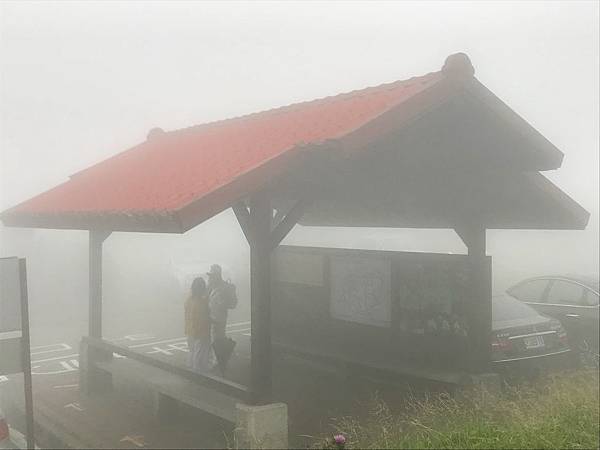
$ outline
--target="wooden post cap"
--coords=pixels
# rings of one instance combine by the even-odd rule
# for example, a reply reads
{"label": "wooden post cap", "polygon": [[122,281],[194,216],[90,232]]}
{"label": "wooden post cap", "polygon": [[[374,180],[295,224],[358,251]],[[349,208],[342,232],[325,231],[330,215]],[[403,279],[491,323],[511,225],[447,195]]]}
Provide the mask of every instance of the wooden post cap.
{"label": "wooden post cap", "polygon": [[451,76],[466,77],[470,77],[474,76],[475,71],[469,57],[464,53],[456,53],[447,57],[443,66],[442,71],[445,75]]}
{"label": "wooden post cap", "polygon": [[158,127],[155,127],[150,130],[147,135],[147,140],[149,141],[157,138],[160,137],[165,134],[165,132],[162,128]]}

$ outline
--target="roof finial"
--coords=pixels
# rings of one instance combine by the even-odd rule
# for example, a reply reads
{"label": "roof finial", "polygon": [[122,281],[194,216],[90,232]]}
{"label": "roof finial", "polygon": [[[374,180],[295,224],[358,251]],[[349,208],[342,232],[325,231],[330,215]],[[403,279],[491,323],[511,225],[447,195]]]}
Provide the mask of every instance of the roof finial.
{"label": "roof finial", "polygon": [[461,52],[450,55],[446,59],[442,71],[445,75],[450,76],[457,76],[461,77],[474,76],[475,71],[473,66],[467,54]]}
{"label": "roof finial", "polygon": [[162,128],[158,127],[154,127],[148,132],[147,136],[147,140],[151,140],[159,137],[165,134],[165,132]]}

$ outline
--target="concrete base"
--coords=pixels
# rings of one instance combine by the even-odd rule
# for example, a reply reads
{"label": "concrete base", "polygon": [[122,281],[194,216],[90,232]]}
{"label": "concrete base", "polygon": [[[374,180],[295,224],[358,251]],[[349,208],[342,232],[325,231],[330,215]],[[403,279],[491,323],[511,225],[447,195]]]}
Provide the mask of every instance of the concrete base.
{"label": "concrete base", "polygon": [[237,404],[236,425],[234,432],[235,442],[235,448],[260,449],[284,449],[288,448],[288,420],[287,405],[283,403],[277,403],[261,406],[252,406],[241,404]]}
{"label": "concrete base", "polygon": [[97,368],[94,363],[100,361],[104,361],[112,358],[112,354],[97,349],[89,346],[87,342],[83,341],[80,343],[79,364],[79,386],[80,392],[86,395],[103,392],[112,389],[112,374]]}

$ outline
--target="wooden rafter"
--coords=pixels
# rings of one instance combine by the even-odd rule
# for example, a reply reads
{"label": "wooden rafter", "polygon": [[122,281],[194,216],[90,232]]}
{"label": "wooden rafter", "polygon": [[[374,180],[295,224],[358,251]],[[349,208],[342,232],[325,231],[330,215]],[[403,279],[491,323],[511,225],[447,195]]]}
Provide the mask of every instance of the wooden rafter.
{"label": "wooden rafter", "polygon": [[271,233],[271,249],[275,249],[293,228],[298,222],[304,213],[308,202],[306,199],[302,199],[297,201],[290,211],[279,221]]}
{"label": "wooden rafter", "polygon": [[251,242],[250,219],[250,213],[247,207],[244,202],[239,202],[232,206],[233,210],[245,236],[248,242]]}

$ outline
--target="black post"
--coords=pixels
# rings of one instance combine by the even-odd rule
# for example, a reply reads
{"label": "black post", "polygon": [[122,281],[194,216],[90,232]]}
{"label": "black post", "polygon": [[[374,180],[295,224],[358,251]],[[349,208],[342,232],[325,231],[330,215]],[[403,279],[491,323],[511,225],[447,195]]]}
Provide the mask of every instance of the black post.
{"label": "black post", "polygon": [[110,234],[110,232],[95,230],[90,230],[89,233],[89,337],[102,338],[102,248],[103,242]]}
{"label": "black post", "polygon": [[26,434],[27,448],[31,450],[35,449],[34,428],[34,417],[32,387],[31,360],[30,351],[30,334],[28,304],[27,276],[25,259],[19,259],[20,290],[21,298],[21,317],[22,325],[21,329],[22,335],[21,339],[22,361],[22,368],[24,376],[24,392],[26,420]]}
{"label": "black post", "polygon": [[470,370],[476,372],[485,372],[489,366],[491,351],[492,309],[491,301],[491,266],[486,255],[486,230],[484,226],[473,224],[454,229],[468,248],[468,290],[466,310],[468,325],[468,365]]}
{"label": "black post", "polygon": [[261,192],[254,195],[249,201],[250,213],[249,219],[251,274],[251,381],[250,386],[252,403],[268,403],[271,397],[272,377],[271,340],[271,308],[270,295],[271,283],[270,276],[271,268],[270,257],[272,248],[270,234],[272,216],[272,210],[270,198],[266,192]]}

